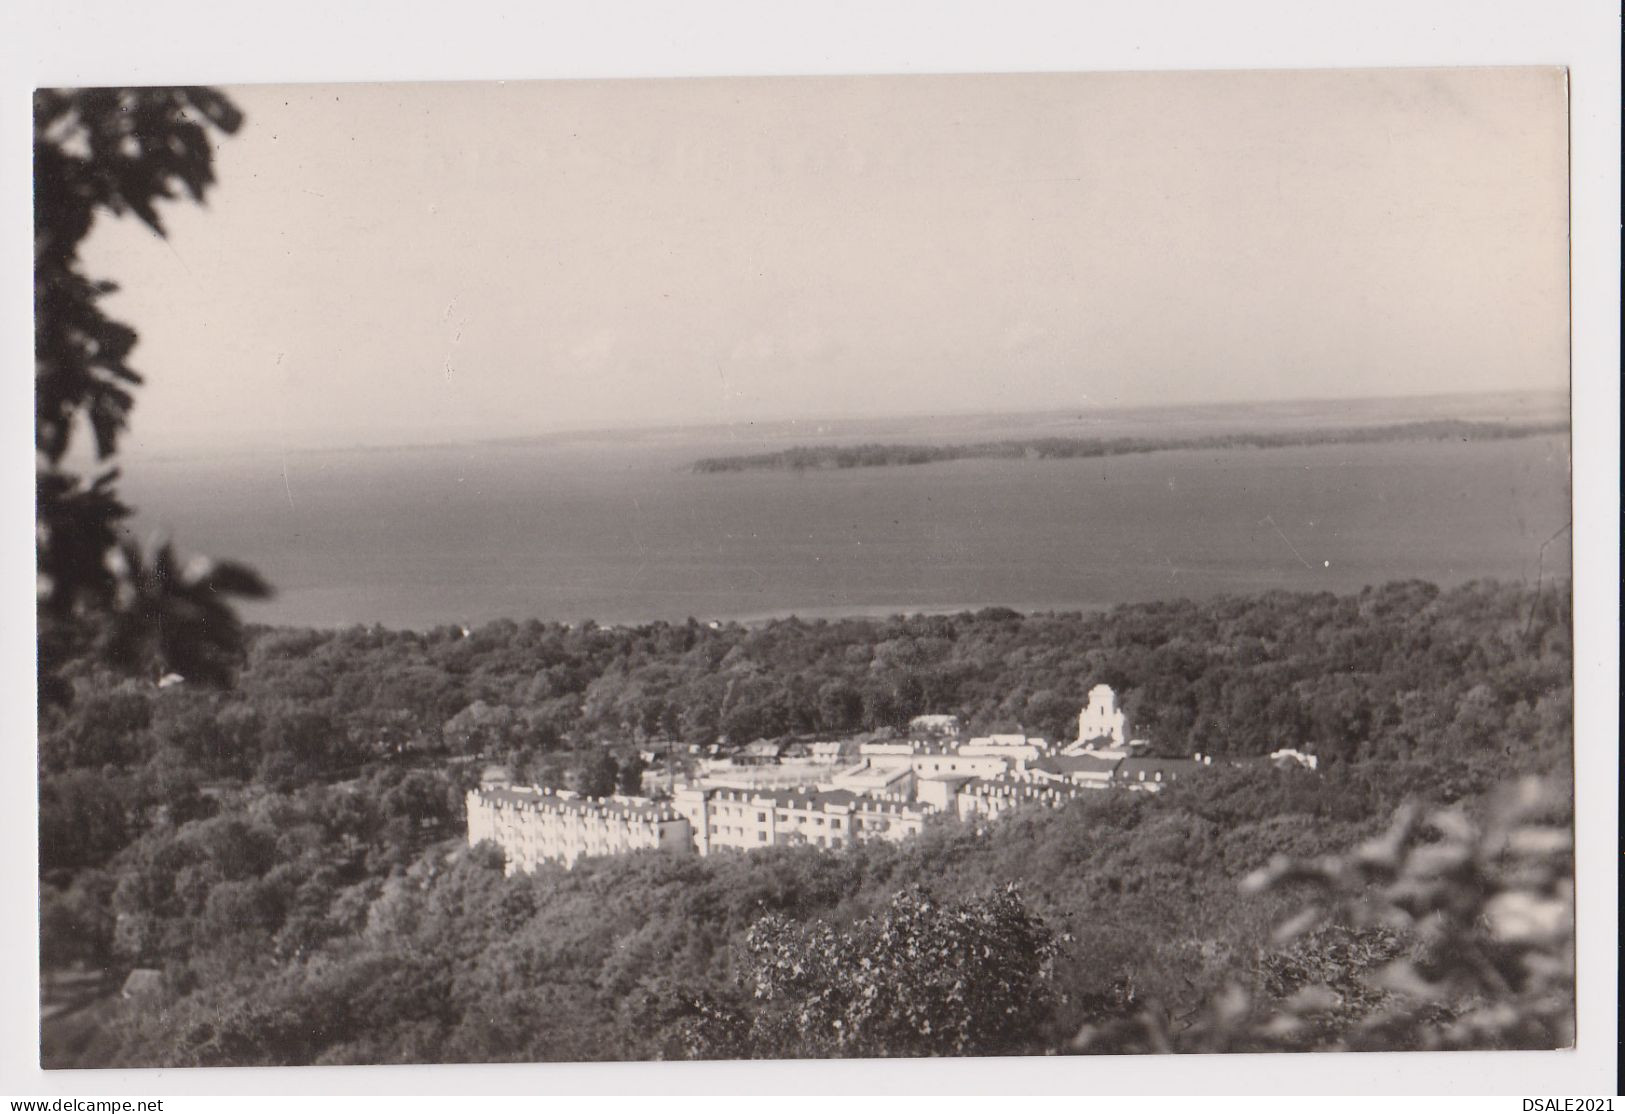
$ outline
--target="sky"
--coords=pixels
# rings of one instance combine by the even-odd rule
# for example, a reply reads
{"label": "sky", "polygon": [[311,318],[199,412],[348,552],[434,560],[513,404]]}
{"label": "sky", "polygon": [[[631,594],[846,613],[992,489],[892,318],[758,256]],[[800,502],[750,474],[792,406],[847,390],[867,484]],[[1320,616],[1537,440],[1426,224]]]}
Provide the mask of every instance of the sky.
{"label": "sky", "polygon": [[1568,388],[1566,86],[1559,69],[1456,69],[234,87],[246,126],[217,147],[218,184],[205,207],[171,204],[165,241],[132,220],[102,219],[83,252],[88,271],[122,285],[106,307],[141,332],[134,365],[146,373],[127,446],[140,451],[440,442],[585,428]]}

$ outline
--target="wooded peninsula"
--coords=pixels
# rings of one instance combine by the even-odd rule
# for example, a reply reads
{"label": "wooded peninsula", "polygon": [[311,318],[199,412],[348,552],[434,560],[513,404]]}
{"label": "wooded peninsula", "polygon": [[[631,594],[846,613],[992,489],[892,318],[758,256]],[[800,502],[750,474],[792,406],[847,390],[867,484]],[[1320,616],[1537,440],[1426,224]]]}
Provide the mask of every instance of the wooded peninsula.
{"label": "wooded peninsula", "polygon": [[1433,440],[1490,441],[1569,431],[1567,422],[1516,423],[1457,420],[1436,420],[1339,429],[1320,429],[1274,432],[1237,432],[1189,438],[1118,437],[1114,438],[1057,437],[1003,440],[940,445],[891,443],[851,445],[798,446],[774,452],[702,458],[691,466],[696,473],[715,473],[768,470],[840,469],[916,465],[968,459],[1016,459],[1049,460],[1081,459],[1182,450],[1272,449],[1304,446]]}

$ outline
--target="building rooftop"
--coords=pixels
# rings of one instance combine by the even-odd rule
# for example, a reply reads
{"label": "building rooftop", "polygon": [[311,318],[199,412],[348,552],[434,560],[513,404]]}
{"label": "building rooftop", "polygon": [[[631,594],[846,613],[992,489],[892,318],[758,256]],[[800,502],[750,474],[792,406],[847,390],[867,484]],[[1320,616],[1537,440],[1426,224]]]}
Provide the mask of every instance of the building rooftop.
{"label": "building rooftop", "polygon": [[1029,764],[1029,768],[1063,775],[1077,773],[1111,773],[1125,758],[1120,755],[1114,756],[1091,754],[1081,754],[1073,755],[1057,754],[1036,759]]}
{"label": "building rooftop", "polygon": [[162,973],[156,968],[136,968],[131,971],[122,986],[121,993],[125,998],[146,996],[156,994],[162,990]]}
{"label": "building rooftop", "polygon": [[752,803],[780,808],[823,810],[833,806],[868,812],[879,811],[893,812],[914,811],[927,811],[926,807],[901,801],[890,800],[844,789],[820,789],[794,788],[753,790],[720,788],[714,791],[716,799]]}
{"label": "building rooftop", "polygon": [[475,795],[501,805],[542,810],[583,814],[620,815],[645,819],[673,820],[682,818],[669,803],[571,797],[566,797],[543,788],[487,787],[472,791]]}
{"label": "building rooftop", "polygon": [[1121,779],[1138,778],[1140,773],[1151,775],[1158,773],[1182,775],[1204,769],[1204,764],[1191,759],[1168,759],[1131,756],[1121,759],[1114,772],[1114,777]]}
{"label": "building rooftop", "polygon": [[757,740],[743,747],[735,753],[753,757],[777,757],[786,746],[776,741]]}

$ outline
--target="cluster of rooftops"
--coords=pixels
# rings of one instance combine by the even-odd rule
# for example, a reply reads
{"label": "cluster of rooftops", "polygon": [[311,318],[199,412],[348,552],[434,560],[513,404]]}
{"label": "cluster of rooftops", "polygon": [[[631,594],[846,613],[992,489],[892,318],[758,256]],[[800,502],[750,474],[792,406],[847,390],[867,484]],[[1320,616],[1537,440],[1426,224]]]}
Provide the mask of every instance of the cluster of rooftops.
{"label": "cluster of rooftops", "polygon": [[[970,737],[952,714],[915,717],[905,738],[856,740],[856,750],[822,744],[803,771],[782,745],[759,743],[744,749],[748,765],[784,763],[773,777],[806,778],[803,783],[701,779],[685,786],[672,785],[672,800],[637,797],[586,798],[561,790],[490,783],[471,793],[471,839],[474,835],[473,805],[573,817],[585,824],[621,819],[642,829],[682,821],[699,837],[767,839],[766,831],[718,829],[704,819],[717,806],[732,806],[730,817],[747,807],[821,816],[879,812],[917,822],[933,812],[956,812],[963,818],[1028,803],[1057,806],[1092,791],[1113,788],[1151,792],[1216,764],[1213,756],[1197,754],[1189,758],[1151,757],[1144,742],[1130,738],[1127,719],[1109,686],[1096,685],[1078,718],[1078,740],[1056,744],[1020,733]],[[1317,759],[1296,750],[1284,749],[1251,760],[1225,759],[1222,765],[1295,764],[1313,770]],[[755,777],[769,771],[740,771]]]}

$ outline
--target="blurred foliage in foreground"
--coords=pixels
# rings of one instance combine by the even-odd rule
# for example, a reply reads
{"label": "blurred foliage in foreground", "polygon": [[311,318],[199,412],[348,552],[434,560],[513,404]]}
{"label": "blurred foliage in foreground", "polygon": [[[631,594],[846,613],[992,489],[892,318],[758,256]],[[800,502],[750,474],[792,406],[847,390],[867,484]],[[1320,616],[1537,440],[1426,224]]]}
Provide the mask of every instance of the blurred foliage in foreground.
{"label": "blurred foliage in foreground", "polygon": [[[128,361],[139,336],[133,327],[107,317],[99,303],[118,286],[83,274],[78,250],[101,212],[117,217],[131,212],[159,237],[167,235],[158,204],[182,194],[201,205],[215,180],[210,129],[232,135],[242,124],[242,115],[226,96],[208,88],[38,90],[34,96],[34,232],[37,622],[39,698],[43,704],[62,704],[72,691],[60,672],[69,661],[90,653],[123,670],[156,679],[171,671],[208,685],[228,682],[241,656],[241,632],[229,599],[265,597],[270,589],[251,569],[230,562],[180,562],[167,543],[147,553],[128,536],[125,523],[132,511],[116,493],[119,469],[111,465],[143,379]],[[98,473],[87,481],[69,467],[71,447],[81,426],[89,427]]]}
{"label": "blurred foliage in foreground", "polygon": [[1074,1050],[1090,1052],[1333,1050],[1553,1049],[1573,1046],[1575,973],[1572,817],[1568,794],[1539,779],[1526,778],[1497,794],[1478,821],[1459,808],[1424,810],[1412,803],[1401,808],[1388,829],[1349,853],[1299,861],[1279,856],[1244,880],[1245,891],[1308,889],[1312,900],[1273,934],[1278,949],[1261,970],[1267,993],[1261,996],[1232,982],[1187,1025],[1177,1026],[1155,1006],[1108,1025],[1088,1025],[1072,1042]]}

